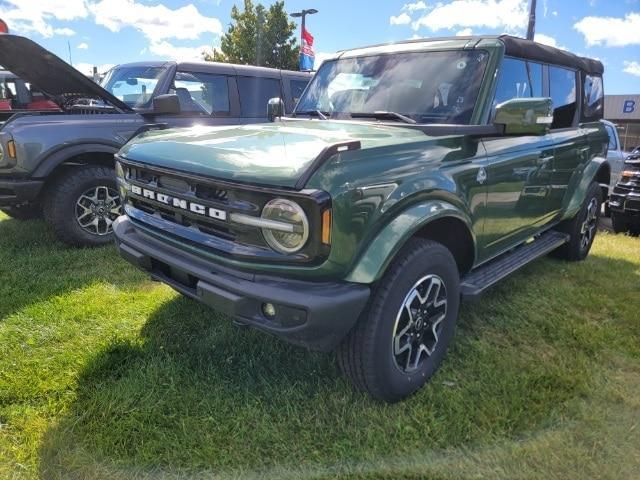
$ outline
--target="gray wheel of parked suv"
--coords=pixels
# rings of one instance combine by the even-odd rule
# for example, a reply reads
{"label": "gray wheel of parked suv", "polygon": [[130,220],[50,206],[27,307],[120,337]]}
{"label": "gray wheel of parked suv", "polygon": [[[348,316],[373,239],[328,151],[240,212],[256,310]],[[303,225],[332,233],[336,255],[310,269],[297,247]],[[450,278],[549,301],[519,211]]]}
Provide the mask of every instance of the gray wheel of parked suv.
{"label": "gray wheel of parked suv", "polygon": [[117,189],[114,171],[108,167],[89,165],[70,169],[57,179],[48,189],[45,194],[44,211],[45,219],[61,240],[71,245],[78,246],[100,246],[111,242],[113,238],[112,222],[121,214],[121,204]]}
{"label": "gray wheel of parked suv", "polygon": [[337,355],[339,365],[344,373],[355,386],[380,400],[391,402],[396,402],[413,393],[425,384],[438,368],[452,338],[458,314],[460,298],[459,275],[456,262],[449,250],[439,243],[422,239],[412,239],[402,250],[373,290],[369,303],[355,327],[339,347]]}

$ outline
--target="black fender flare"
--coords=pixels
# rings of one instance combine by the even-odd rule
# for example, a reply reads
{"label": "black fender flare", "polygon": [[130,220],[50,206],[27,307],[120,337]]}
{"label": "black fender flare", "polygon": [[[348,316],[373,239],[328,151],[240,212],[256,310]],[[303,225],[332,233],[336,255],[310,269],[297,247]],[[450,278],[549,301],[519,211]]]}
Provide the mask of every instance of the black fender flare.
{"label": "black fender flare", "polygon": [[116,143],[106,142],[102,143],[92,142],[65,146],[48,155],[39,165],[33,173],[33,178],[46,178],[55,168],[72,158],[82,154],[95,153],[107,153],[113,155],[118,152],[122,145]]}

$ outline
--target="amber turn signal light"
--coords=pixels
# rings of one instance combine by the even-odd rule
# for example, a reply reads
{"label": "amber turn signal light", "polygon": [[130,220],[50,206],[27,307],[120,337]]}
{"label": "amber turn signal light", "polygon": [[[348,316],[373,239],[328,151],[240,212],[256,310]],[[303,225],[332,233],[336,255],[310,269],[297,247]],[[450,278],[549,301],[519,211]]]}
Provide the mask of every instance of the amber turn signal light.
{"label": "amber turn signal light", "polygon": [[322,231],[321,240],[323,244],[330,245],[331,241],[332,216],[331,209],[326,209],[322,214]]}
{"label": "amber turn signal light", "polygon": [[11,140],[7,142],[7,152],[9,156],[10,157],[14,159],[16,158],[16,149],[14,141]]}

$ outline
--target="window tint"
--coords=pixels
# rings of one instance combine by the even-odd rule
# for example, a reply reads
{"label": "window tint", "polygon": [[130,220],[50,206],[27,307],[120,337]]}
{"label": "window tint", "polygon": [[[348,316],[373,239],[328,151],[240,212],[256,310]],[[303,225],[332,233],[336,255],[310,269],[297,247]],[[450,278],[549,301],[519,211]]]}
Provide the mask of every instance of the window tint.
{"label": "window tint", "polygon": [[276,79],[243,77],[238,77],[238,85],[242,114],[243,117],[266,117],[267,106],[269,99],[276,97],[281,97],[280,81]]}
{"label": "window tint", "polygon": [[209,114],[222,115],[229,114],[229,94],[227,77],[223,75],[217,75],[193,72],[177,72],[174,81],[174,86],[175,92],[179,99],[181,110],[187,112],[197,112]]}
{"label": "window tint", "polygon": [[297,103],[305,89],[309,81],[295,80],[291,80],[290,84],[291,88],[291,92],[294,103]]}
{"label": "window tint", "polygon": [[494,101],[494,107],[499,104],[512,98],[531,97],[532,92],[525,61],[511,58],[505,58],[500,69],[499,78]]}
{"label": "window tint", "polygon": [[617,150],[617,145],[615,133],[612,127],[608,125],[605,125],[606,130],[609,136],[609,147],[608,145],[609,150]]}
{"label": "window tint", "polygon": [[574,71],[559,67],[549,66],[550,89],[550,93],[553,103],[554,112],[553,110],[554,119],[551,128],[566,128],[572,126],[576,110],[576,75]]}
{"label": "window tint", "polygon": [[532,97],[543,97],[543,72],[542,64],[531,62],[527,62],[529,69],[529,73],[530,81],[532,89]]}
{"label": "window tint", "polygon": [[604,95],[602,77],[596,76],[586,75],[584,83],[584,94],[583,117],[586,119],[599,119],[603,117]]}

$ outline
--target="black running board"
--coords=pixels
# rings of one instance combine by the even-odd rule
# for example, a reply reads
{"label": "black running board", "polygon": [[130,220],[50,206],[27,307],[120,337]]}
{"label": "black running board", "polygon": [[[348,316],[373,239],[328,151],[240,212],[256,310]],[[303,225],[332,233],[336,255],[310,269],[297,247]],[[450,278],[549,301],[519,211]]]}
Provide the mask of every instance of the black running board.
{"label": "black running board", "polygon": [[549,253],[567,242],[570,238],[567,234],[551,230],[540,235],[529,242],[513,249],[466,275],[461,281],[461,293],[463,298],[470,299],[478,296],[491,286],[532,261]]}

